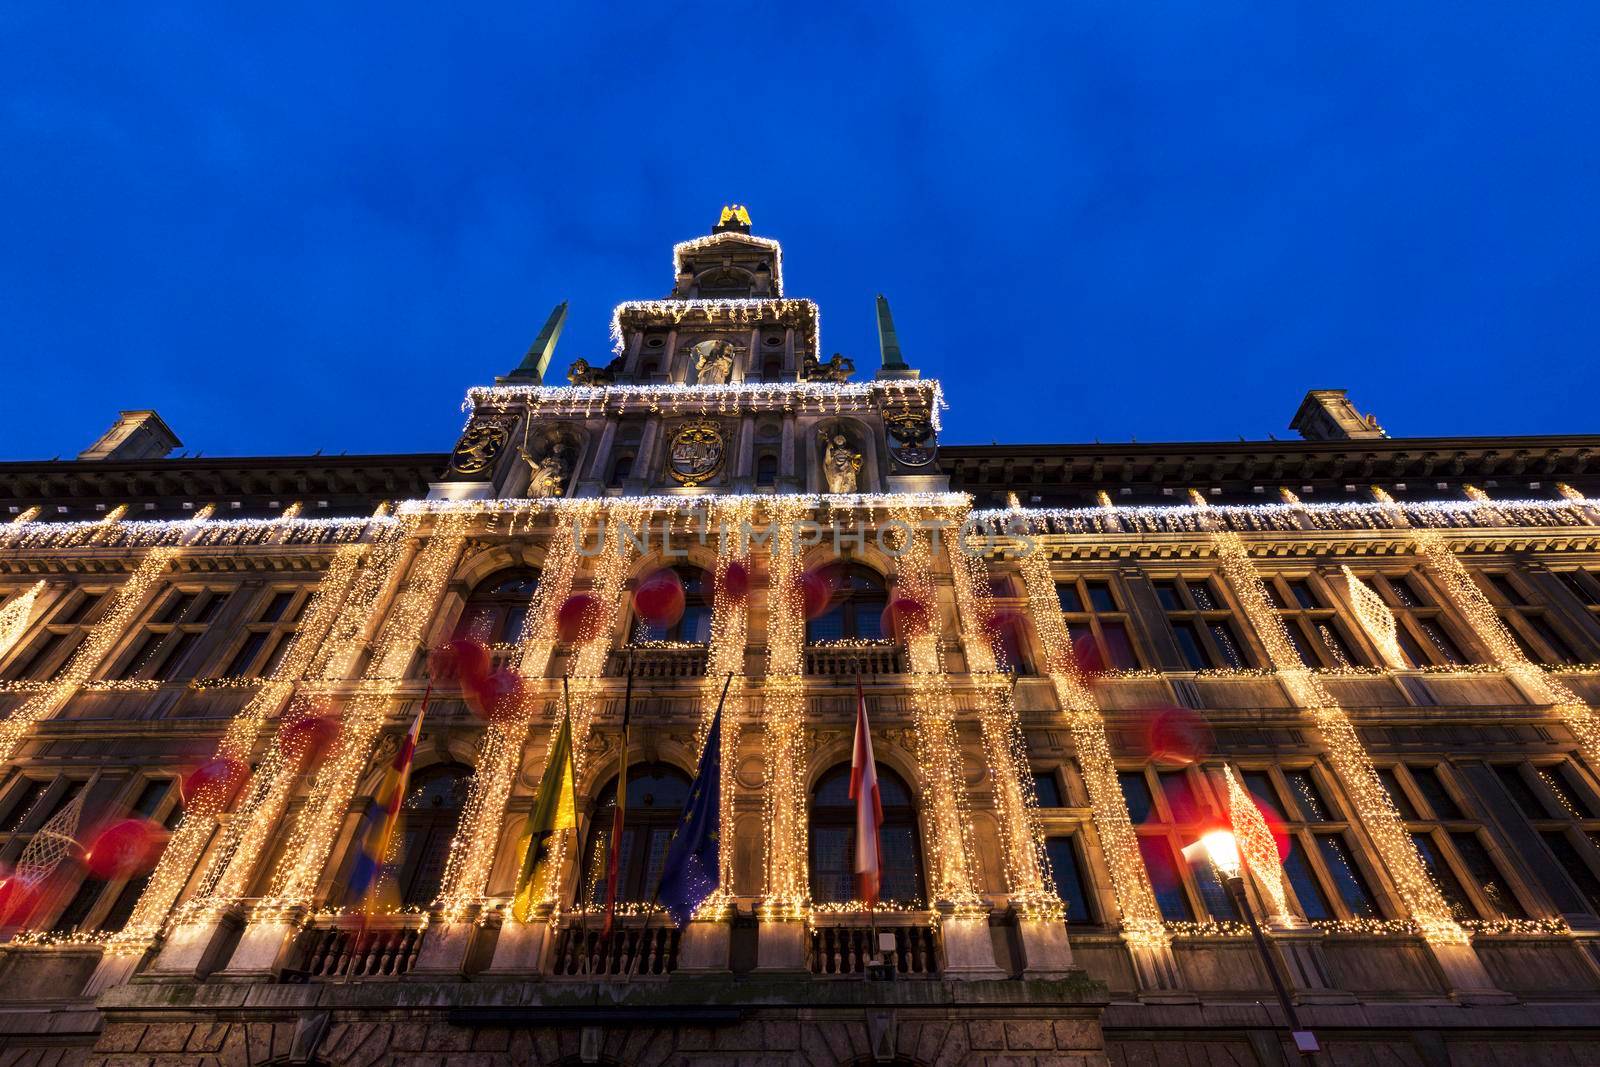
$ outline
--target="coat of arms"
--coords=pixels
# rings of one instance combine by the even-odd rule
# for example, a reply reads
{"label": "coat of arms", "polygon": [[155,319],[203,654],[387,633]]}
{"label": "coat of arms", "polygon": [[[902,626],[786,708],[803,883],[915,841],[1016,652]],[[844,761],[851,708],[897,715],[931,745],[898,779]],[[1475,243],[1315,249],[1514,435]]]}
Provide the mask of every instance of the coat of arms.
{"label": "coat of arms", "polygon": [[695,486],[707,481],[718,473],[724,461],[725,449],[721,428],[716,422],[709,420],[695,420],[682,425],[672,436],[669,446],[668,473],[677,481],[687,486]]}
{"label": "coat of arms", "polygon": [[451,458],[449,474],[476,475],[489,470],[504,450],[509,438],[509,431],[515,417],[503,414],[478,414],[470,421],[457,444]]}
{"label": "coat of arms", "polygon": [[921,467],[930,464],[937,455],[937,443],[931,421],[925,416],[911,410],[887,414],[885,420],[888,433],[893,442],[889,450],[894,459],[902,465],[910,467]]}

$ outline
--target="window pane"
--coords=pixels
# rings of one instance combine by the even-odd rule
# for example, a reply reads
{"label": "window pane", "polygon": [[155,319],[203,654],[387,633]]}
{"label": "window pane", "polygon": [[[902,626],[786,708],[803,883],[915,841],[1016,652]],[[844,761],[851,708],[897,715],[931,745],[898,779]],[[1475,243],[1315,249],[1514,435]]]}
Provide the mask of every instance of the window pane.
{"label": "window pane", "polygon": [[1214,621],[1209,624],[1210,632],[1227,667],[1234,669],[1243,669],[1249,666],[1247,658],[1244,654],[1229,624],[1223,621]]}
{"label": "window pane", "polygon": [[276,622],[282,618],[294,596],[291,591],[278,591],[271,599],[261,614],[260,622]]}
{"label": "window pane", "polygon": [[1056,775],[1052,772],[1034,772],[1033,779],[1038,806],[1042,808],[1059,808],[1064,807],[1063,800]]}
{"label": "window pane", "polygon": [[272,649],[260,673],[264,677],[271,677],[276,673],[285,656],[292,645],[296,635],[296,631],[290,631],[278,636],[276,645]]}
{"label": "window pane", "polygon": [[1203,611],[1223,610],[1225,605],[1223,598],[1218,594],[1209,581],[1190,582],[1189,589],[1193,600],[1197,609]]}
{"label": "window pane", "polygon": [[1450,636],[1437,622],[1429,619],[1418,620],[1418,626],[1435,649],[1443,663],[1458,664],[1466,663],[1466,658]]}
{"label": "window pane", "polygon": [[1096,612],[1113,612],[1117,610],[1115,601],[1107,582],[1086,582],[1085,586],[1092,609]]}
{"label": "window pane", "polygon": [[1556,571],[1558,577],[1568,589],[1575,596],[1583,603],[1590,606],[1600,606],[1600,593],[1590,587],[1584,580],[1584,576],[1576,571]]}
{"label": "window pane", "polygon": [[1420,831],[1412,834],[1412,838],[1425,867],[1451,910],[1453,917],[1460,921],[1477,917],[1464,891],[1430,833]]}
{"label": "window pane", "polygon": [[920,859],[915,846],[915,832],[910,826],[886,826],[880,830],[880,841],[883,852],[883,870],[880,894],[884,900],[908,903],[921,903],[919,868]]}
{"label": "window pane", "polygon": [[1139,665],[1124,623],[1107,621],[1101,623],[1101,633],[1105,646],[1108,665],[1115,669],[1136,669]]}
{"label": "window pane", "polygon": [[1195,670],[1203,670],[1210,666],[1193,623],[1186,621],[1172,623],[1172,631],[1184,660],[1189,668]]}
{"label": "window pane", "polygon": [[86,593],[54,621],[61,623],[77,623],[85,620],[101,602],[105,594],[101,593]]}
{"label": "window pane", "polygon": [[78,889],[52,927],[53,932],[65,933],[79,929],[87,918],[89,912],[106,886],[106,882],[93,878],[85,878]]}
{"label": "window pane", "polygon": [[180,593],[169,598],[155,621],[162,623],[174,623],[182,619],[197,599],[197,593]]}
{"label": "window pane", "polygon": [[167,636],[166,632],[147,632],[137,644],[133,652],[126,660],[117,675],[117,679],[133,679],[138,675],[152,657],[156,649]]}
{"label": "window pane", "polygon": [[1418,607],[1427,605],[1428,601],[1422,594],[1420,589],[1409,576],[1397,576],[1387,580],[1398,604],[1407,607]]}
{"label": "window pane", "polygon": [[1158,581],[1153,583],[1157,598],[1163,609],[1167,611],[1178,611],[1183,610],[1183,604],[1175,582],[1169,581]]}
{"label": "window pane", "polygon": [[1284,628],[1303,666],[1310,668],[1316,668],[1321,666],[1321,662],[1308,643],[1298,623],[1292,618],[1285,618],[1284,623]]}
{"label": "window pane", "polygon": [[1561,802],[1563,808],[1576,818],[1596,818],[1594,808],[1588,799],[1588,794],[1581,786],[1576,773],[1571,765],[1563,763],[1554,767],[1540,768],[1538,773]]}
{"label": "window pane", "polygon": [[1231,895],[1220,880],[1208,858],[1201,856],[1188,863],[1192,878],[1201,898],[1202,903],[1209,916],[1216,920],[1236,920],[1240,918]]}
{"label": "window pane", "polygon": [[1414,820],[1418,818],[1417,812],[1401,786],[1395,772],[1392,768],[1379,768],[1377,772],[1385,790],[1402,818],[1406,820]]}
{"label": "window pane", "polygon": [[153,780],[146,783],[133,805],[133,811],[139,815],[148,818],[152,817],[171,787],[171,783],[166,780]]}
{"label": "window pane", "polygon": [[7,672],[12,679],[21,680],[42,680],[42,673],[50,662],[55,652],[65,639],[65,634],[51,632],[36,640],[33,648],[26,658],[18,661],[16,666]]}
{"label": "window pane", "polygon": [[1079,613],[1083,612],[1083,605],[1077,590],[1076,583],[1068,581],[1056,583],[1056,592],[1062,612]]}
{"label": "window pane", "polygon": [[1309,610],[1320,608],[1322,605],[1307,581],[1300,579],[1287,582],[1296,602],[1300,608]]}
{"label": "window pane", "polygon": [[1089,924],[1097,921],[1085,888],[1085,882],[1075,843],[1071,836],[1055,836],[1046,839],[1045,846],[1058,894],[1066,905],[1066,916],[1068,924]]}
{"label": "window pane", "polygon": [[1524,918],[1525,912],[1476,832],[1457,831],[1450,834],[1451,840],[1474,882],[1494,915],[1510,918]]}
{"label": "window pane", "polygon": [[1167,920],[1186,921],[1193,920],[1194,915],[1183,886],[1170,843],[1165,837],[1140,836],[1139,846],[1149,874],[1162,917]]}
{"label": "window pane", "polygon": [[1288,784],[1293,803],[1299,810],[1301,818],[1307,822],[1325,822],[1331,819],[1331,810],[1321,794],[1310,770],[1300,770],[1285,771],[1284,776]]}
{"label": "window pane", "polygon": [[121,891],[110,909],[98,925],[99,930],[106,932],[118,932],[124,927],[138,901],[149,881],[149,875],[145,874],[128,882]]}
{"label": "window pane", "polygon": [[208,624],[214,620],[227,601],[229,594],[222,592],[214,592],[209,594],[197,613],[189,621],[198,624]]}
{"label": "window pane", "polygon": [[1129,811],[1130,820],[1136,825],[1149,820],[1154,809],[1153,799],[1143,771],[1120,771],[1118,775],[1119,784]]}
{"label": "window pane", "polygon": [[1530,818],[1541,819],[1552,817],[1538,796],[1523,777],[1519,765],[1496,765],[1495,770],[1501,784],[1524,815]]}
{"label": "window pane", "polygon": [[160,664],[151,673],[151,677],[167,680],[177,677],[184,666],[184,661],[193,647],[201,637],[201,633],[197,631],[186,631],[179,634],[175,640],[169,643],[166,650],[162,653]]}
{"label": "window pane", "polygon": [[1526,604],[1526,600],[1509,577],[1504,574],[1488,574],[1487,577],[1491,585],[1507,603],[1514,605]]}
{"label": "window pane", "polygon": [[1201,808],[1187,773],[1182,771],[1158,772],[1158,780],[1174,821],[1179,824],[1186,824],[1198,821],[1202,816]]}
{"label": "window pane", "polygon": [[1600,913],[1600,881],[1564,832],[1550,831],[1539,835],[1588,903],[1591,910]]}
{"label": "window pane", "polygon": [[1408,768],[1419,790],[1423,795],[1434,816],[1440,819],[1459,819],[1465,817],[1434,768],[1413,766]]}
{"label": "window pane", "polygon": [[1525,614],[1524,620],[1550,648],[1559,661],[1569,663],[1577,662],[1578,658],[1569,644],[1543,614]]}
{"label": "window pane", "polygon": [[816,643],[840,640],[845,636],[843,606],[836,604],[820,615],[807,623],[807,639],[809,643]]}
{"label": "window pane", "polygon": [[1275,581],[1269,578],[1262,578],[1262,584],[1268,599],[1272,606],[1280,610],[1289,608],[1290,605],[1279,590]]}
{"label": "window pane", "polygon": [[249,633],[224,673],[229,677],[239,677],[247,675],[256,658],[264,646],[269,635],[265,630]]}
{"label": "window pane", "polygon": [[1335,890],[1353,915],[1357,917],[1379,917],[1375,900],[1365,880],[1350,854],[1347,846],[1342,837],[1336,834],[1318,834],[1315,838],[1324,863],[1334,884]]}
{"label": "window pane", "polygon": [[1263,770],[1242,771],[1243,784],[1259,807],[1281,820],[1287,819],[1269,773]]}
{"label": "window pane", "polygon": [[1288,856],[1284,861],[1284,870],[1307,919],[1331,919],[1335,917],[1329,902],[1297,839],[1292,845]]}
{"label": "window pane", "polygon": [[4,820],[0,820],[0,825],[9,824],[7,832],[14,833],[20,831],[35,807],[48,789],[50,782],[30,779],[22,790],[15,794],[16,798],[9,807]]}
{"label": "window pane", "polygon": [[1356,665],[1359,661],[1337,625],[1330,622],[1317,622],[1315,628],[1318,636],[1333,665],[1337,667],[1347,668]]}

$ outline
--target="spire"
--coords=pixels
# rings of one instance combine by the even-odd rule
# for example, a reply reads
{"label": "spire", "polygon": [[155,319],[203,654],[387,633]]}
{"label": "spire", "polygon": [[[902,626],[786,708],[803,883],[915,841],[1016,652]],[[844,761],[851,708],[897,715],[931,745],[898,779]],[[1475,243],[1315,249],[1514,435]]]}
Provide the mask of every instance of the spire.
{"label": "spire", "polygon": [[880,379],[905,378],[919,378],[919,372],[908,365],[902,356],[888,302],[885,296],[880,293],[877,297],[877,316],[882,366],[876,377]]}
{"label": "spire", "polygon": [[554,308],[543,327],[528,350],[519,366],[508,375],[507,379],[531,379],[536,382],[542,382],[563,328],[568,306],[564,300]]}

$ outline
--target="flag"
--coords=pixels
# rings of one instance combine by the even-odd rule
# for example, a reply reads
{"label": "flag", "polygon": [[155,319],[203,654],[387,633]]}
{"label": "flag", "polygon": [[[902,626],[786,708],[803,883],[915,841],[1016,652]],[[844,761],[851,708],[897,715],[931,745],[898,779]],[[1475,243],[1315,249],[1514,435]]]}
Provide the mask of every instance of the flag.
{"label": "flag", "polygon": [[855,845],[854,869],[859,897],[870,903],[877,903],[881,889],[882,869],[880,833],[883,817],[877,776],[864,695],[859,674],[857,680],[858,704],[852,760],[849,796],[856,806]]}
{"label": "flag", "polygon": [[676,926],[682,927],[711,893],[718,887],[720,879],[720,823],[721,735],[723,706],[732,677],[730,673],[708,733],[691,790],[668,848],[657,896]]}
{"label": "flag", "polygon": [[526,922],[532,909],[540,866],[547,855],[550,839],[554,833],[576,827],[576,810],[570,715],[564,712],[561,726],[553,743],[528,821],[523,863],[517,882],[512,914],[516,921]]}
{"label": "flag", "polygon": [[384,860],[388,852],[407,787],[411,765],[420,734],[420,726],[427,707],[426,696],[396,753],[379,789],[364,813],[356,835],[357,847],[356,859],[349,877],[348,892],[350,899],[361,899],[366,910],[371,907]]}
{"label": "flag", "polygon": [[623,860],[622,845],[628,778],[628,751],[633,675],[630,664],[626,687],[622,726],[621,761],[615,792],[614,817],[608,847],[605,906],[601,935],[603,940],[612,934],[620,877],[620,867]]}

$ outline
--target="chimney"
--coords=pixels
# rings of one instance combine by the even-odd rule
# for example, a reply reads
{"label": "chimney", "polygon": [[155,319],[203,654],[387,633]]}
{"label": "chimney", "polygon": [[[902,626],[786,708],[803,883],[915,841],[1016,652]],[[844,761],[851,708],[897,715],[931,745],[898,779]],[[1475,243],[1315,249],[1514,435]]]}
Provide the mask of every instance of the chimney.
{"label": "chimney", "polygon": [[1288,428],[1299,432],[1302,438],[1312,441],[1372,439],[1388,437],[1373,415],[1361,415],[1347,397],[1345,390],[1324,390],[1309,390]]}
{"label": "chimney", "polygon": [[119,418],[90,448],[79,454],[78,459],[85,461],[113,460],[118,461],[136,461],[164,458],[182,443],[154,410],[119,411]]}

